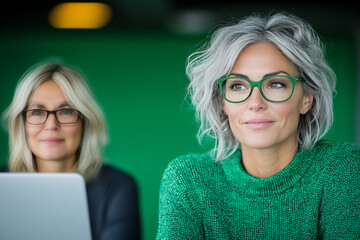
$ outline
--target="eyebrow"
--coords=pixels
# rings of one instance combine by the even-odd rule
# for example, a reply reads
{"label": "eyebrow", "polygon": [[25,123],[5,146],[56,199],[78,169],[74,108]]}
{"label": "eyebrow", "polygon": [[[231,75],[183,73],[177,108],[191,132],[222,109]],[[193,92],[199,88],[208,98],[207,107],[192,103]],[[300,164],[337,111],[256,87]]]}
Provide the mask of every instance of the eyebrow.
{"label": "eyebrow", "polygon": [[[46,109],[45,105],[44,105],[41,103],[32,103],[34,104],[30,104],[28,107],[28,109],[33,108]],[[66,102],[65,102],[61,103],[61,104],[57,106],[57,110],[58,109],[66,107],[70,107],[70,105]]]}
{"label": "eyebrow", "polygon": [[[285,73],[285,74],[290,76],[290,74],[289,74],[285,71],[279,70],[281,71],[279,71],[268,73],[264,75],[263,74],[263,78],[268,76],[277,75],[281,73]],[[241,77],[245,78],[250,79],[248,76],[240,73],[231,73],[230,76]]]}

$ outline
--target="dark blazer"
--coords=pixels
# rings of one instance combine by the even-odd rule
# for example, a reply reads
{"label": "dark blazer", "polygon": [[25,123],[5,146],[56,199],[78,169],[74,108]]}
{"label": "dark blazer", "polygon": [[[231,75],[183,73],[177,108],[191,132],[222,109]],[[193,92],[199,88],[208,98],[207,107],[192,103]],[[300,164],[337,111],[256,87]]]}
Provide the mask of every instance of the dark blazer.
{"label": "dark blazer", "polygon": [[[103,165],[98,177],[86,183],[89,212],[91,228],[93,240],[141,240],[141,230],[139,206],[138,188],[135,179],[128,174],[118,169],[105,165]],[[0,172],[8,172],[7,167],[0,168]]]}

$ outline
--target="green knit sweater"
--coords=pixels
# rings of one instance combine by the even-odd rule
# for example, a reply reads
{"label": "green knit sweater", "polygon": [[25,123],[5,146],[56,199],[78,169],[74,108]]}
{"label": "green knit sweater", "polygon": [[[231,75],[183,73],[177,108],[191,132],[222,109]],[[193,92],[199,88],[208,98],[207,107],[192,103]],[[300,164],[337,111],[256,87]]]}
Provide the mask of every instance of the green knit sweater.
{"label": "green knit sweater", "polygon": [[343,144],[331,145],[322,143],[316,145],[311,151],[303,152],[298,152],[293,160],[285,169],[273,176],[265,179],[256,178],[248,174],[241,165],[241,152],[238,151],[230,157],[221,162],[216,162],[207,154],[189,154],[178,158],[172,161],[164,172],[160,190],[159,221],[157,239],[301,239],[360,239],[360,149],[350,144]]}

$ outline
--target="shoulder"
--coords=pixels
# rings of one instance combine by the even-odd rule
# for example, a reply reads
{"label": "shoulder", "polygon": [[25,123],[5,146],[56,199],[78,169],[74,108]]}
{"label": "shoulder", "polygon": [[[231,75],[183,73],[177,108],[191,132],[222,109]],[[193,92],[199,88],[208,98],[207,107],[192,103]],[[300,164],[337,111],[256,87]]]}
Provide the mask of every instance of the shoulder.
{"label": "shoulder", "polygon": [[221,175],[222,169],[221,162],[216,162],[214,158],[208,153],[204,153],[200,154],[188,153],[190,154],[183,155],[171,160],[164,172],[162,182],[172,182],[175,184],[194,183],[198,183],[206,181],[210,181],[212,177],[212,179],[216,179],[216,176]]}
{"label": "shoulder", "polygon": [[99,178],[110,181],[117,180],[130,181],[134,181],[134,177],[125,171],[115,167],[108,165],[104,164],[101,169],[99,174]]}
{"label": "shoulder", "polygon": [[209,153],[204,153],[200,154],[188,153],[190,154],[183,155],[176,158],[171,161],[168,165],[166,169],[166,171],[180,171],[185,173],[188,172],[193,172],[201,170],[209,170],[207,171],[215,170],[218,166],[218,165]]}
{"label": "shoulder", "polygon": [[88,183],[88,188],[93,189],[102,189],[102,191],[113,192],[121,191],[126,190],[137,191],[137,183],[134,177],[130,174],[126,172],[125,171],[109,165],[103,165],[97,177],[89,182]]}
{"label": "shoulder", "polygon": [[320,161],[316,161],[318,165],[322,165],[323,175],[330,177],[333,181],[335,177],[336,178],[355,178],[359,179],[360,175],[360,148],[353,144],[347,143],[338,143],[334,144],[330,143],[321,143],[316,146],[316,160]]}
{"label": "shoulder", "polygon": [[136,185],[136,182],[134,177],[129,173],[124,170],[122,170],[118,168],[107,165],[103,165],[102,169],[100,173],[100,178],[108,182],[110,182],[113,184],[119,183],[131,185]]}
{"label": "shoulder", "polygon": [[6,166],[0,166],[0,172],[8,172],[9,170],[8,171],[8,166],[4,165]]}
{"label": "shoulder", "polygon": [[336,143],[322,142],[317,145],[317,156],[328,160],[329,161],[325,161],[330,165],[334,165],[346,167],[344,166],[348,165],[359,165],[360,163],[360,148],[357,146],[353,144],[347,143]]}
{"label": "shoulder", "polygon": [[92,180],[87,183],[87,194],[90,218],[94,232],[98,236],[107,236],[106,239],[114,237],[117,234],[123,236],[127,235],[132,231],[139,232],[139,211],[138,206],[139,202],[138,191],[135,179],[130,174],[125,171],[109,165],[103,165],[99,174],[98,177]]}

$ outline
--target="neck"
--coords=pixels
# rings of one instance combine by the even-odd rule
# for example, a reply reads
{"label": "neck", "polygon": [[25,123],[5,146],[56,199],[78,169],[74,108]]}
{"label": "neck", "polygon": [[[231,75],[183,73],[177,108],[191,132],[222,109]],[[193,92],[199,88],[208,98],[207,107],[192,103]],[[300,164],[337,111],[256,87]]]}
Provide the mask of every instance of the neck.
{"label": "neck", "polygon": [[36,161],[37,167],[37,171],[39,172],[50,173],[73,172],[74,160],[75,159],[70,159],[65,161],[63,160],[46,160],[37,158]]}
{"label": "neck", "polygon": [[267,178],[272,176],[276,174],[285,168],[293,159],[297,151],[297,141],[289,141],[289,143],[279,145],[267,148],[259,149],[250,148],[246,146],[241,146],[242,152],[242,162],[245,169],[250,175],[260,178]]}

